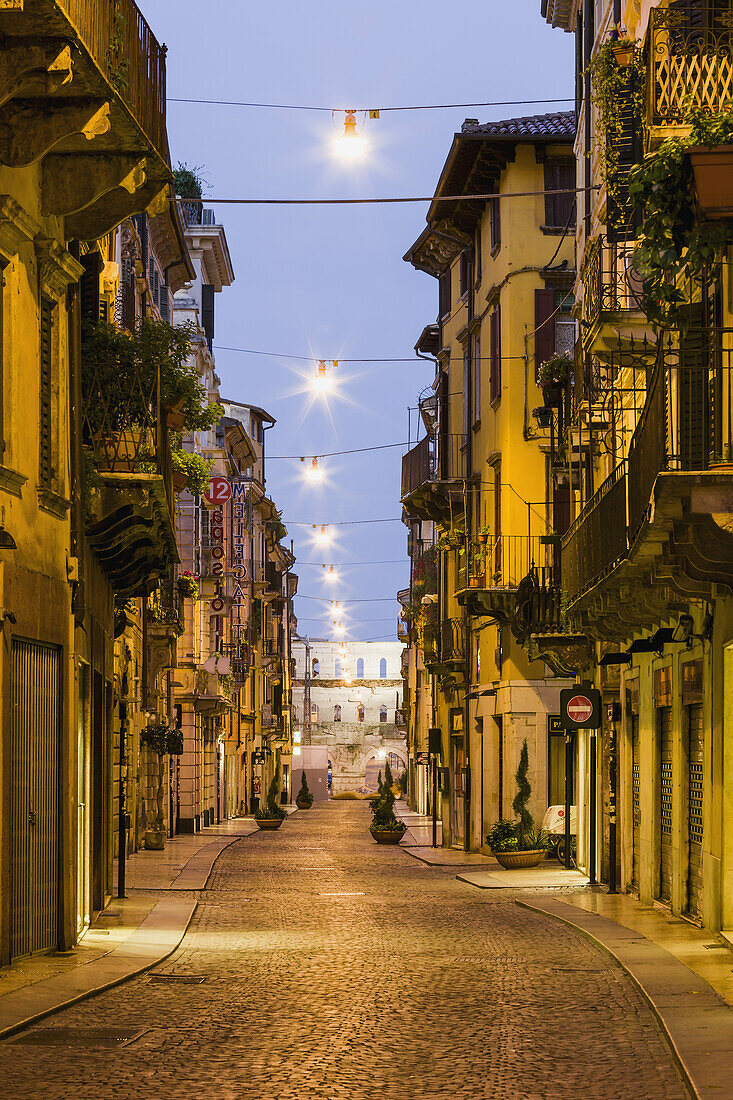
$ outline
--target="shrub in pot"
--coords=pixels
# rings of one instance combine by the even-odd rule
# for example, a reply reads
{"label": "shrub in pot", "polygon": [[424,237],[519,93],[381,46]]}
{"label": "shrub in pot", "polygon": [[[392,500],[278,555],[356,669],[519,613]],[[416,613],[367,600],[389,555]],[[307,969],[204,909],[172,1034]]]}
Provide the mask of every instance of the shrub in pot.
{"label": "shrub in pot", "polygon": [[273,830],[279,828],[287,814],[280,804],[279,800],[280,778],[280,770],[278,765],[269,787],[265,805],[256,811],[254,817],[260,829],[268,829]]}
{"label": "shrub in pot", "polygon": [[314,795],[310,792],[307,781],[306,770],[301,771],[301,785],[298,793],[296,797],[296,806],[301,810],[311,809],[314,799]]}
{"label": "shrub in pot", "polygon": [[533,818],[527,806],[531,792],[531,786],[527,776],[529,767],[527,742],[525,738],[522,746],[519,765],[516,773],[517,793],[512,804],[516,817],[516,821],[502,820],[494,824],[487,835],[487,842],[499,864],[507,869],[535,867],[544,860],[549,844],[546,834],[541,831],[535,831]]}
{"label": "shrub in pot", "polygon": [[370,831],[377,844],[398,844],[406,830],[406,826],[394,814],[395,795],[392,789],[393,779],[388,761],[385,767],[385,778],[383,783],[380,772],[378,793],[376,797],[369,802],[373,817],[370,827]]}
{"label": "shrub in pot", "polygon": [[167,726],[159,723],[142,728],[140,735],[140,743],[148,748],[158,756],[158,785],[156,795],[156,815],[144,837],[145,848],[149,850],[162,850],[165,846],[166,835],[163,811],[164,789],[164,757],[169,751],[169,738],[172,732]]}

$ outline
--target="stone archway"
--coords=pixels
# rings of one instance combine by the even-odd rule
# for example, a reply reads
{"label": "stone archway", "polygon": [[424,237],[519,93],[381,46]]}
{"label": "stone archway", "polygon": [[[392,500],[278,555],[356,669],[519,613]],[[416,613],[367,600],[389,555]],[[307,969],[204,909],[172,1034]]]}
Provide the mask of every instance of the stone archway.
{"label": "stone archway", "polygon": [[395,782],[403,772],[407,770],[407,756],[403,749],[394,745],[386,745],[381,749],[375,749],[366,754],[362,764],[364,779],[364,784],[368,789],[376,790],[379,773],[384,774],[385,764],[388,759],[394,780]]}

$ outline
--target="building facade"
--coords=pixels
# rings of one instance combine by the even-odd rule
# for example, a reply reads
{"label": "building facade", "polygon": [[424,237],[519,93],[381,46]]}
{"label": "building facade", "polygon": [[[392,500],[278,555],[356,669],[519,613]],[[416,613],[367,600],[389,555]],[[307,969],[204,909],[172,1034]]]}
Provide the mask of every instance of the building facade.
{"label": "building facade", "polygon": [[[526,739],[530,759],[531,811],[539,823],[547,806],[561,801],[564,784],[564,742],[555,735],[561,689],[573,680],[561,652],[539,654],[532,635],[556,633],[559,625],[559,536],[569,523],[567,482],[550,475],[554,438],[544,415],[534,416],[542,401],[542,364],[555,354],[573,350],[576,326],[573,309],[575,207],[573,197],[559,191],[574,177],[572,113],[556,113],[482,125],[469,119],[454,137],[423,231],[404,259],[437,280],[438,320],[422,332],[415,350],[435,360],[435,376],[419,402],[420,441],[402,459],[402,498],[411,564],[411,587],[400,594],[402,620],[398,630],[409,642],[405,664],[411,803],[423,813],[430,809],[429,729],[439,730],[440,754],[434,756],[444,845],[481,850],[492,822],[510,815],[519,755]],[[456,201],[455,195],[498,194],[490,201]]]}
{"label": "building facade", "polygon": [[[402,723],[402,687],[401,656],[403,647],[401,642],[341,642],[300,638],[293,643],[294,674],[294,721],[303,744],[328,747],[332,794],[350,790],[375,790],[379,772],[389,760],[395,780],[407,767],[406,745]],[[299,784],[297,757],[295,764],[296,795]],[[310,729],[307,722],[308,698],[310,702]]]}

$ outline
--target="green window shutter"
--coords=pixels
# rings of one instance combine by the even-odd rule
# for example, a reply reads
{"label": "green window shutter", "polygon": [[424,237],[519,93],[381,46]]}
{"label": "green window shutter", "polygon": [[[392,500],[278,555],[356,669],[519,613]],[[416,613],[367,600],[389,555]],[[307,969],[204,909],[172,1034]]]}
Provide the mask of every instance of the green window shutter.
{"label": "green window shutter", "polygon": [[52,347],[54,302],[43,296],[41,304],[40,343],[39,430],[39,484],[49,486],[55,477],[55,471],[53,467],[52,430]]}

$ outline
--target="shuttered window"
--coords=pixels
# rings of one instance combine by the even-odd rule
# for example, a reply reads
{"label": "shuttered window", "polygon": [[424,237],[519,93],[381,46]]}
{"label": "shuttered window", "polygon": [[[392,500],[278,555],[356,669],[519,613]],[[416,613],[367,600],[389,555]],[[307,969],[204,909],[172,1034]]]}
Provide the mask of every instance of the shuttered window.
{"label": "shuttered window", "polygon": [[573,228],[575,220],[574,214],[575,198],[574,188],[576,184],[575,165],[574,161],[547,161],[545,165],[544,173],[545,185],[545,227],[561,230]]}
{"label": "shuttered window", "polygon": [[122,324],[129,331],[134,328],[135,316],[135,290],[133,264],[131,258],[123,258],[122,263],[121,279],[122,283]]}
{"label": "shuttered window", "polygon": [[439,318],[444,317],[450,313],[451,309],[451,273],[449,268],[439,277]]}
{"label": "shuttered window", "polygon": [[5,292],[4,272],[9,262],[0,255],[0,465],[3,461],[3,457],[6,447],[5,434],[4,403],[4,326]]}
{"label": "shuttered window", "polygon": [[501,243],[501,208],[499,198],[489,200],[490,218],[490,227],[491,249],[493,255],[499,250]]}
{"label": "shuttered window", "polygon": [[463,348],[463,434],[467,437],[470,426],[471,396],[471,368],[470,345],[470,337]]}
{"label": "shuttered window", "polygon": [[619,128],[610,132],[607,139],[608,147],[608,160],[613,169],[608,182],[607,222],[607,238],[609,242],[628,240],[633,234],[633,228],[637,220],[629,195],[628,180],[631,167],[643,158],[642,127],[634,101],[635,83],[639,78],[632,67],[619,69],[617,75],[618,85],[614,94],[618,97],[618,116]]}
{"label": "shuttered window", "polygon": [[555,308],[555,292],[551,289],[535,289],[535,298],[534,338],[535,344],[535,378],[537,379],[541,364],[551,357],[555,350],[555,329],[553,321],[553,316]]}
{"label": "shuttered window", "polygon": [[476,334],[473,339],[473,418],[474,424],[480,423],[481,413],[481,342],[480,335]]}
{"label": "shuttered window", "polygon": [[500,309],[498,305],[490,315],[490,398],[492,402],[500,398],[501,394],[501,328]]}
{"label": "shuttered window", "polygon": [[160,287],[160,308],[161,316],[164,321],[169,322],[170,318],[170,303],[168,279],[167,273]]}
{"label": "shuttered window", "polygon": [[204,330],[209,348],[211,351],[214,337],[214,289],[213,285],[205,284],[202,287],[202,326]]}
{"label": "shuttered window", "polygon": [[52,426],[53,362],[53,325],[55,302],[43,296],[41,300],[40,339],[39,430],[39,485],[50,486],[55,476],[53,464]]}

